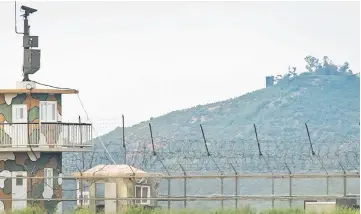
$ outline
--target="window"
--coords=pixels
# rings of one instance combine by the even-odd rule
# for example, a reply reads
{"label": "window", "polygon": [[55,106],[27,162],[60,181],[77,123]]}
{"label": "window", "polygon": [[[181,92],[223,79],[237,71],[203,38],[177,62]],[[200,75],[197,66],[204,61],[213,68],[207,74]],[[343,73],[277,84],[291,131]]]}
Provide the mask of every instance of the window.
{"label": "window", "polygon": [[44,178],[45,176],[44,183],[44,188],[53,188],[53,169],[51,168],[44,168]]}
{"label": "window", "polygon": [[138,198],[145,198],[141,200],[136,200],[135,203],[138,204],[150,204],[150,200],[146,199],[150,197],[150,188],[149,186],[137,185],[135,187],[135,197]]}
{"label": "window", "polygon": [[40,104],[40,121],[43,122],[57,122],[57,102],[55,101],[41,101]]}
{"label": "window", "polygon": [[23,122],[27,121],[26,114],[26,105],[21,104],[19,105],[13,105],[12,112],[13,110],[13,119],[15,123],[18,122]]}
{"label": "window", "polygon": [[16,175],[16,186],[23,186],[23,176],[21,175]]}

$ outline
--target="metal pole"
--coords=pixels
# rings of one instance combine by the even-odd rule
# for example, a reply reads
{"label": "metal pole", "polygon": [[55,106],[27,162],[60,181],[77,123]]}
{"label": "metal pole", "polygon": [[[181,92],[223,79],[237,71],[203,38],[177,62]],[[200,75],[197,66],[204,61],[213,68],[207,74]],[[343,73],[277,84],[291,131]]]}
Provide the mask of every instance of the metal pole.
{"label": "metal pole", "polygon": [[[81,179],[80,184],[80,192],[81,190],[80,194],[81,200],[80,202],[82,208],[83,206],[83,190],[84,192],[83,187],[83,179]],[[83,172],[85,167],[84,153],[83,152],[81,153],[82,159],[82,169],[81,176]],[[80,126],[81,122],[81,118],[79,115],[78,120],[79,124],[80,138],[81,141],[79,142],[82,142],[82,138],[81,125]]]}
{"label": "metal pole", "polygon": [[185,177],[184,178],[184,208],[188,207],[187,206],[187,177],[186,177],[187,175],[185,170],[181,164],[179,164],[182,170]]}
{"label": "metal pole", "polygon": [[292,194],[292,173],[287,164],[286,162],[285,165],[288,171],[289,175],[289,198],[290,196],[289,201],[289,206],[291,209],[292,205],[292,198],[291,200]]}
{"label": "metal pole", "polygon": [[346,190],[347,192],[347,183],[346,179],[347,179],[346,171],[340,162],[339,161],[339,166],[340,166],[343,172],[343,194],[345,198],[347,194]]}
{"label": "metal pole", "polygon": [[[32,188],[33,184],[32,186],[33,182],[31,177],[30,180],[30,198],[33,198],[33,193],[32,195],[33,189]],[[32,206],[34,205],[34,201],[31,202]],[[31,176],[33,176],[32,174]],[[14,182],[13,180],[12,182]]]}
{"label": "metal pole", "polygon": [[[171,192],[171,181],[168,177],[168,198],[170,198]],[[171,207],[171,203],[169,199],[168,200],[168,209],[169,211]]]}
{"label": "metal pole", "polygon": [[125,141],[125,127],[124,122],[125,124],[124,119],[124,115],[122,115],[122,140],[124,152],[124,163],[127,164],[127,155]]}
{"label": "metal pole", "polygon": [[[27,11],[26,10],[24,16],[23,14],[24,20],[24,31],[23,35],[25,36],[29,36],[29,27],[28,20],[29,12]],[[24,76],[23,81],[29,81],[29,76],[28,74],[24,72],[24,70],[25,72],[24,67],[23,68]],[[24,53],[26,49],[29,49],[29,47],[24,47],[23,50],[24,48]]]}
{"label": "metal pole", "polygon": [[[224,194],[224,180],[225,179],[221,178],[221,194],[222,198]],[[224,205],[224,200],[221,200],[221,207],[223,211]]]}
{"label": "metal pole", "polygon": [[308,137],[310,145],[310,147],[312,155],[316,155],[315,154],[312,143],[310,136],[310,134],[307,123],[305,123],[305,125]]}
{"label": "metal pole", "polygon": [[[166,179],[168,180],[168,199],[169,197],[170,198],[171,192],[171,178]],[[168,177],[169,176],[171,175],[169,171],[162,161],[162,160],[158,158],[159,161],[167,173]],[[171,206],[170,199],[168,201],[168,209],[169,211]]]}
{"label": "metal pole", "polygon": [[344,189],[343,194],[345,198],[347,194],[347,178],[346,173],[344,170],[343,184],[343,191]]}
{"label": "metal pole", "polygon": [[187,195],[187,179],[185,176],[184,181],[184,199],[185,197],[184,204],[184,208],[188,207],[187,206],[187,199],[186,201]]}
{"label": "metal pole", "polygon": [[[30,181],[30,186],[29,197],[27,198],[33,198],[33,181],[35,166],[34,166],[32,170],[30,172],[30,179],[28,175],[27,176],[26,182],[28,182],[28,178]],[[34,205],[34,201],[31,201],[30,203],[33,207]],[[29,172],[28,168],[25,166],[27,172]],[[12,182],[14,182],[14,180],[12,177]],[[29,203],[28,199],[27,202],[28,203]]]}
{"label": "metal pole", "polygon": [[326,188],[326,195],[329,195],[329,177],[325,178],[328,180],[326,180],[327,184],[325,185],[327,185]]}
{"label": "metal pole", "polygon": [[[238,177],[236,177],[235,180],[235,193],[236,197],[235,204],[236,209],[238,209]],[[235,174],[237,175],[237,171]]]}
{"label": "metal pole", "polygon": [[[289,184],[289,196],[292,197],[292,177],[290,173]],[[290,197],[289,204],[290,209],[292,206],[292,200]]]}
{"label": "metal pole", "polygon": [[238,178],[237,176],[238,174],[234,166],[232,166],[234,165],[230,163],[231,166],[235,174],[235,197],[236,195],[235,203],[235,207],[237,211],[238,208]]}
{"label": "metal pole", "polygon": [[[83,180],[81,177],[80,184],[80,189],[79,187],[80,191],[80,204],[82,208],[83,206]],[[81,174],[82,176],[82,171]]]}
{"label": "metal pole", "polygon": [[254,128],[254,130],[256,138],[258,148],[259,154],[259,156],[262,156],[263,155],[261,151],[260,144],[258,137],[257,129],[255,124],[253,124]]}
{"label": "metal pole", "polygon": [[155,149],[153,136],[151,123],[149,123],[149,127],[151,140],[152,146],[153,155],[155,156],[156,154]]}
{"label": "metal pole", "polygon": [[[274,178],[272,175],[272,195],[273,197],[275,192],[274,183]],[[274,198],[272,198],[272,208],[274,208],[274,204],[275,202]]]}

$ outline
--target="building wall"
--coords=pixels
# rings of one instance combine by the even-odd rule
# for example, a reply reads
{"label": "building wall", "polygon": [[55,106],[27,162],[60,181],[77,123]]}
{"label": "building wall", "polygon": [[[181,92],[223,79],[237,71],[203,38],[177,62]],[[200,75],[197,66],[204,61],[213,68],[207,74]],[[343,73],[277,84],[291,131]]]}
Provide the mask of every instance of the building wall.
{"label": "building wall", "polygon": [[[133,179],[124,178],[109,178],[105,180],[97,180],[96,182],[99,183],[103,182],[114,183],[116,184],[116,197],[119,198],[123,197],[134,198],[135,196],[135,183]],[[159,185],[160,179],[156,178],[147,178],[147,183],[137,184],[138,185],[143,185],[150,186],[150,198],[156,198],[159,194]],[[128,208],[134,205],[134,200],[116,200],[116,208],[118,212],[122,213],[126,212]],[[104,195],[101,196],[96,193],[100,190],[96,188],[96,183],[92,182],[89,189],[89,198],[109,198],[106,188],[104,191]],[[96,205],[98,205],[95,200],[90,200],[89,207],[92,212],[95,212],[96,208]],[[150,200],[149,206],[157,206],[158,204],[157,200]],[[105,201],[101,203],[106,204]],[[107,210],[105,207],[105,211]],[[109,212],[109,206],[108,209]]]}
{"label": "building wall", "polygon": [[[159,192],[159,184],[160,180],[157,178],[146,178],[147,183],[134,183],[134,181],[129,181],[129,179],[124,179],[124,182],[127,187],[128,191],[127,193],[128,197],[135,197],[135,185],[142,185],[149,186],[150,188],[150,197],[153,198],[157,197]],[[150,206],[157,206],[157,200],[150,200]]]}
{"label": "building wall", "polygon": [[[11,126],[2,124],[3,123],[12,123],[12,105],[17,104],[27,104],[28,118],[29,118],[28,122],[33,123],[39,123],[39,107],[40,101],[57,101],[57,121],[60,122],[62,118],[62,113],[61,94],[54,94],[56,95],[33,93],[35,94],[6,94],[0,93],[0,144],[13,144],[12,139],[14,139],[13,133],[19,133],[19,131],[14,131],[15,129],[20,130],[27,128],[16,125],[16,127],[9,127]],[[55,143],[61,135],[62,129],[54,125],[42,125],[36,124],[29,126],[29,136],[31,144],[55,144]]]}
{"label": "building wall", "polygon": [[30,94],[6,94],[0,93],[0,123],[12,123],[12,104],[26,104],[27,106],[29,118],[28,122],[39,123],[39,101],[57,101],[58,121],[61,121],[62,110],[61,109],[62,105],[61,100],[61,94],[50,95],[48,94],[36,94],[38,93]]}
{"label": "building wall", "polygon": [[[44,168],[53,168],[54,177],[62,177],[62,153],[60,152],[55,153],[25,152],[0,152],[0,177],[11,177],[11,172],[18,171],[26,171],[29,178],[30,177],[44,177]],[[61,212],[62,203],[61,201],[62,195],[62,179],[53,179],[53,188],[51,188],[47,185],[44,184],[44,179],[40,178],[34,179],[27,178],[27,198],[37,198],[46,199],[50,198],[61,199],[49,201],[44,200],[33,202],[47,209],[49,213],[53,213],[55,209]],[[0,213],[4,210],[8,213],[10,213],[12,209],[12,202],[9,200],[1,200],[4,199],[12,199],[12,178],[0,178]],[[27,205],[31,205],[30,200]]]}

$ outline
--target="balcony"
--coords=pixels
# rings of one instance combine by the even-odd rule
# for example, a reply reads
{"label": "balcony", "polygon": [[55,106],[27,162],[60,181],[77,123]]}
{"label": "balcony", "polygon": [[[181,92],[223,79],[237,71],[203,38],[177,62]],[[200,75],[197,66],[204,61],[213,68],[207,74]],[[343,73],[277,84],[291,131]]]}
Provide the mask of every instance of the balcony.
{"label": "balcony", "polygon": [[92,125],[85,123],[0,123],[0,151],[7,151],[11,152],[22,151],[30,151],[53,152],[60,151],[60,152],[83,151],[92,151]]}

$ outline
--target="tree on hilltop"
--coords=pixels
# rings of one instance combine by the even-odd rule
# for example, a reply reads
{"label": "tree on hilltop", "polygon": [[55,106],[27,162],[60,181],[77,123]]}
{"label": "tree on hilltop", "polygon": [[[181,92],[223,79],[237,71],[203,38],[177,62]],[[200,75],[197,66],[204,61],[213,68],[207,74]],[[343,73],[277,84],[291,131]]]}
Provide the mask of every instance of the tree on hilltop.
{"label": "tree on hilltop", "polygon": [[352,74],[352,70],[348,67],[351,65],[347,62],[346,61],[343,65],[339,65],[335,64],[332,60],[330,60],[328,56],[324,56],[321,64],[320,60],[313,56],[309,55],[304,58],[306,62],[307,63],[306,68],[308,72],[315,72],[319,74],[330,75],[336,75],[339,73],[347,73]]}

